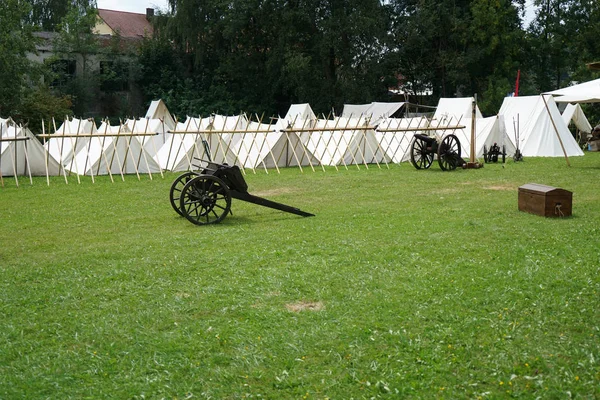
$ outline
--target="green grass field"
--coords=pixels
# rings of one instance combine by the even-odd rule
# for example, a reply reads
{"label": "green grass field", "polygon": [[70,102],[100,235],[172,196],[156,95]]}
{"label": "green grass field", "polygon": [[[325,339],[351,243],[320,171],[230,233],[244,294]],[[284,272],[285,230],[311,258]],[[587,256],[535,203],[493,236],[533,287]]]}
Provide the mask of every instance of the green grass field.
{"label": "green grass field", "polygon": [[[313,212],[317,217],[305,218],[234,200],[233,213],[217,226],[195,226],[176,214],[169,204],[169,187],[176,174],[138,181],[133,175],[112,184],[108,177],[65,182],[59,176],[48,187],[44,178],[36,178],[33,185],[21,179],[18,189],[10,177],[0,189],[0,399],[132,398],[269,399],[457,398],[592,399],[600,398],[600,154],[588,153],[567,165],[564,159],[526,159],[523,163],[491,164],[482,169],[442,172],[435,163],[429,171],[417,171],[409,164],[312,172],[293,169],[246,175],[250,193]],[[545,218],[517,211],[518,187],[531,181],[573,191],[573,217],[560,219]]]}

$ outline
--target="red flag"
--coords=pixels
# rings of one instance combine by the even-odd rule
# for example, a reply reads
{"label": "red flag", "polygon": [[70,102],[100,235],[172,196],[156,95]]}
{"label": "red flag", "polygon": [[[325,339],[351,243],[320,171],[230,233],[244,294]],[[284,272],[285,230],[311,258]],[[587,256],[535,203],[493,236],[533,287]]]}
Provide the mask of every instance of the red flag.
{"label": "red flag", "polygon": [[519,88],[520,72],[520,68],[517,73],[516,83],[514,96],[517,97],[518,97]]}

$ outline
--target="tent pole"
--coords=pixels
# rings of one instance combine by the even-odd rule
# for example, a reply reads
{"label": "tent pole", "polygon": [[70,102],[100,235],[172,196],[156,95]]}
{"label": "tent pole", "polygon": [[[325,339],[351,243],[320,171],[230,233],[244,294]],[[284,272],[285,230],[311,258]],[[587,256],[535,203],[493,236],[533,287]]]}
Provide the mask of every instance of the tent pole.
{"label": "tent pole", "polygon": [[[298,140],[297,142],[292,149],[295,155],[295,150],[297,146],[298,142],[303,152],[300,159],[296,158],[298,161],[299,165],[303,163],[305,155],[306,157],[308,162],[313,172],[316,172],[308,154],[308,150],[304,144],[302,140],[300,135],[304,132],[301,132],[299,136],[297,133],[296,135]],[[310,132],[309,134],[309,142],[310,140]]]}
{"label": "tent pole", "polygon": [[[143,152],[141,150],[140,152],[137,156],[137,160],[135,161],[136,165],[136,168],[139,169],[140,167],[142,155]],[[146,119],[146,123],[145,128],[143,133],[144,135],[147,133],[147,129],[149,121],[147,117]],[[146,136],[143,136],[142,139],[140,146],[143,148],[145,144]],[[150,175],[150,180],[152,180],[152,178]]]}
{"label": "tent pole", "polygon": [[[257,121],[257,128],[255,132],[253,132],[252,141],[246,159],[250,161],[257,171],[260,167],[260,161],[251,159],[251,153],[253,148],[260,149],[257,140],[258,133],[259,128],[263,125],[264,115],[264,111],[260,116],[255,113],[255,117]],[[266,174],[268,174],[268,172],[265,167]],[[260,156],[260,150],[257,155]],[[263,166],[264,168],[264,163]]]}
{"label": "tent pole", "polygon": [[[345,154],[340,151],[340,145],[344,136],[343,134],[344,130],[342,130],[338,139],[335,143],[335,147],[333,151],[332,161],[334,162],[334,165],[337,165],[337,161],[334,159],[336,152],[340,154],[342,163],[347,171],[349,170],[348,165],[345,161]],[[335,123],[334,127],[334,131],[331,131],[330,141],[332,139],[335,131],[336,131],[341,120],[342,119],[338,118]],[[325,128],[326,128],[329,120],[329,115],[325,122]],[[352,112],[348,118],[348,121],[353,117],[352,116]],[[349,154],[353,157],[352,153]],[[347,121],[346,128],[348,123]]]}
{"label": "tent pole", "polygon": [[[64,168],[62,160],[62,145],[64,142],[64,128],[63,130],[63,136],[61,139],[61,146],[58,163],[59,163],[59,169],[58,173],[60,176],[60,171],[62,170],[64,178],[65,178],[65,183],[68,184],[68,181],[65,169]],[[52,121],[55,133],[56,135],[57,130],[55,120],[53,116]],[[50,140],[49,143],[48,141],[49,145],[48,147],[50,147]]]}
{"label": "tent pole", "polygon": [[[263,143],[261,144],[261,148],[260,152],[262,155],[262,148],[263,150],[265,143],[267,146],[268,154],[266,154],[264,158],[263,157],[261,162],[262,162],[264,167],[268,174],[267,166],[265,161],[268,155],[270,154],[274,163],[275,168],[278,174],[280,174],[280,171],[278,167],[278,159],[277,161],[271,147],[268,142],[268,136],[270,133],[274,133],[278,132],[274,129],[271,132],[271,127],[274,119],[271,119],[269,123],[269,132],[265,133],[265,137]],[[278,122],[282,118],[278,117]]]}
{"label": "tent pole", "polygon": [[[86,151],[86,160],[84,164],[84,168],[83,172],[84,176],[86,174],[88,162],[90,161],[90,153],[92,142],[93,137],[90,137]],[[92,166],[91,165],[90,172],[91,178],[93,185],[95,182],[95,180]],[[94,130],[95,124],[95,120],[90,128],[90,135],[92,135]]]}
{"label": "tent pole", "polygon": [[[47,182],[48,187],[50,185],[49,178],[49,173],[48,168],[49,170],[48,161],[48,154],[47,150],[45,151],[44,152],[45,165]],[[45,128],[43,118],[42,120],[42,131],[43,135],[45,135]],[[45,149],[45,147],[46,140],[45,136],[43,138],[43,142],[42,144]]]}
{"label": "tent pole", "polygon": [[[293,155],[302,173],[303,173],[302,163],[301,162],[298,158],[295,150],[296,146],[296,145],[292,146],[291,138],[288,132],[286,131],[285,130],[288,146],[288,150],[292,149],[291,150]],[[306,124],[308,118],[305,118],[303,124],[302,129]],[[289,157],[289,152],[286,158],[286,165],[287,167]],[[299,142],[300,138],[296,133],[296,137]]]}
{"label": "tent pole", "polygon": [[[106,166],[107,167],[107,171],[112,183],[114,183],[114,180],[112,174],[111,169],[108,163],[104,149],[105,144],[107,129],[109,125],[110,122],[108,118],[106,118],[105,123],[105,129],[103,138],[100,150],[101,150],[101,158],[103,158]],[[101,164],[101,160],[99,160],[98,165],[97,175],[99,174],[100,164]]]}
{"label": "tent pole", "polygon": [[[171,135],[171,138],[169,146],[169,151],[167,156],[167,160],[164,166],[165,168],[165,170],[169,170],[169,165],[172,151],[175,137],[172,133]],[[175,123],[177,127],[178,122],[176,117],[175,119]],[[189,166],[189,169],[191,169],[191,166]],[[189,123],[188,121],[188,125],[189,127]]]}
{"label": "tent pole", "polygon": [[[161,120],[162,126],[163,138],[166,142],[166,134],[164,120],[165,119]],[[154,150],[154,154],[157,155],[158,151],[155,140],[152,140],[152,142]],[[163,171],[161,166],[159,164],[159,169],[162,180],[164,177]],[[156,160],[156,161],[158,165],[158,160]]]}
{"label": "tent pole", "polygon": [[[60,164],[63,170],[63,174],[64,174],[66,179],[67,174],[66,173],[66,163],[64,160],[64,145],[66,132],[65,131],[66,127],[66,123],[69,122],[68,116],[66,116],[62,126],[62,134],[60,146],[60,152],[59,150],[60,156],[59,155],[60,160]],[[55,127],[55,132],[56,130],[56,125]],[[70,177],[70,172],[69,175]]]}
{"label": "tent pole", "polygon": [[[30,184],[33,185],[33,183],[31,171],[31,167],[28,154],[27,147],[27,141],[24,141],[23,145],[24,149],[25,163],[24,173],[26,168],[29,175],[30,180]],[[27,137],[25,132],[22,130],[26,127],[24,126],[21,127],[21,132],[23,135],[23,137]]]}
{"label": "tent pole", "polygon": [[[360,149],[360,145],[357,146],[357,150],[354,152],[350,149],[350,145],[352,142],[353,137],[349,139],[351,140],[346,140],[346,135],[345,135],[348,129],[352,116],[353,115],[350,115],[341,133],[340,139],[340,143],[341,143],[341,139],[344,139],[344,142],[348,151],[352,158],[352,163],[357,166],[357,170],[360,170],[360,164],[357,160],[356,158],[356,154]],[[342,155],[342,159],[344,159],[344,155],[340,152]],[[364,162],[364,158],[363,156],[363,160]],[[337,128],[337,123],[336,126]]]}
{"label": "tent pole", "polygon": [[[127,162],[127,156],[129,155],[132,161],[138,181],[141,181],[138,169],[136,163],[135,157],[130,147],[133,136],[130,136],[128,140],[126,139],[125,138],[126,148],[126,153],[124,157],[123,164],[123,169],[127,172],[126,164]],[[133,135],[135,132],[135,125],[137,121],[138,120],[134,120],[134,123],[132,133]]]}
{"label": "tent pole", "polygon": [[[375,129],[375,133],[379,133],[381,136],[381,142],[385,142],[386,147],[385,149],[379,144],[380,140],[377,140],[378,144],[381,148],[382,149],[384,158],[385,158],[388,153],[390,149],[391,143],[391,141],[387,139],[384,140],[385,136],[384,132],[379,132]],[[392,119],[391,117],[387,117],[386,120],[387,124],[386,129],[389,129]],[[396,152],[394,152],[390,158],[392,162]],[[396,133],[393,134],[395,140]]]}
{"label": "tent pole", "polygon": [[547,111],[558,139],[563,152],[568,166],[570,167],[570,162],[559,133],[554,120],[552,116],[545,98],[543,94],[542,97]]}
{"label": "tent pole", "polygon": [[[17,155],[16,146],[17,142],[15,141],[16,142],[12,142],[14,152],[12,157],[12,162],[13,172],[17,188],[19,186],[17,174],[17,158],[16,160]],[[14,129],[14,135],[16,139],[16,125],[17,124],[13,125]]]}
{"label": "tent pole", "polygon": [[[262,151],[264,147],[265,143],[267,143],[267,138],[269,133],[265,133],[264,135],[265,135],[260,145],[260,147],[257,143],[258,156],[262,159],[258,162],[262,164],[266,174],[269,174],[268,169],[265,162],[266,154],[265,157],[261,157]],[[270,132],[273,119],[274,118],[270,118],[267,131],[268,130]],[[263,113],[261,118],[260,119],[260,120],[261,125],[264,117],[264,113]]]}
{"label": "tent pole", "polygon": [[475,147],[476,149],[475,143],[476,137],[475,133],[476,129],[476,116],[477,98],[477,94],[475,94],[475,95],[472,102],[472,111],[471,132],[470,155],[469,159],[471,163],[475,163]]}
{"label": "tent pole", "polygon": [[113,150],[111,156],[110,165],[110,169],[112,169],[112,166],[116,155],[117,160],[117,164],[123,183],[124,181],[124,177],[123,170],[121,164],[120,157],[118,153],[117,146],[117,142],[119,139],[119,135],[123,126],[123,124],[121,120],[119,122],[119,128],[116,136],[113,136],[112,146]]}
{"label": "tent pole", "polygon": [[[146,125],[143,138],[141,142],[140,155],[141,155],[138,159],[138,168],[141,161],[141,157],[143,156],[146,166],[147,167],[150,180],[153,180],[152,175],[144,147],[146,138],[145,134],[147,134],[148,122],[150,121],[146,120]],[[139,143],[139,138],[138,140],[136,136],[136,139]],[[154,142],[153,137],[151,140]]]}
{"label": "tent pole", "polygon": [[[383,164],[384,162],[388,170],[389,169],[389,165],[387,162],[385,152],[381,146],[378,140],[375,140],[376,145],[378,150],[381,151],[382,154]],[[371,151],[373,151],[372,147],[369,143],[366,138],[366,131],[362,130],[361,133],[362,131],[363,136],[365,136],[365,142]],[[377,149],[374,153],[373,158],[380,169],[381,167],[377,159]],[[371,116],[366,120],[365,121],[366,126],[370,126],[372,115],[371,113]],[[373,130],[374,134],[375,130]]]}
{"label": "tent pole", "polygon": [[[184,151],[184,155],[187,160],[188,164],[188,170],[192,172],[193,168],[192,161],[194,158],[203,159],[200,154],[197,144],[198,140],[201,139],[200,133],[201,127],[195,120],[194,123],[196,126],[196,134],[193,140],[193,143],[191,149],[191,153],[188,148],[187,150],[184,146],[185,139],[188,134],[190,125],[194,117],[188,119],[188,122],[185,128],[185,132],[181,138],[177,152],[175,157],[176,161],[179,157],[180,152],[183,147]],[[202,119],[199,114],[198,120],[201,124]],[[199,157],[195,157],[196,153]],[[190,154],[192,155],[190,159]]]}
{"label": "tent pole", "polygon": [[80,133],[81,119],[79,119],[77,130],[77,136],[75,139],[74,145],[73,143],[73,139],[71,136],[70,139],[72,146],[72,155],[70,167],[69,168],[71,172],[71,170],[74,162],[75,166],[76,174],[79,185],[81,183],[80,176],[76,159],[75,155],[76,155],[78,137]]}
{"label": "tent pole", "polygon": [[[323,160],[323,155],[325,154],[320,154],[320,157],[318,157],[313,152],[313,155],[321,167],[323,172],[325,172],[326,171],[324,167]],[[319,147],[319,145],[323,139],[323,134],[321,133],[314,147],[316,151]],[[309,143],[314,143],[314,141],[312,138],[312,134],[309,140]],[[327,147],[325,145],[325,151],[327,151]]]}
{"label": "tent pole", "polygon": [[[246,156],[245,160],[241,160],[239,156],[243,147],[247,151],[247,147],[243,144],[250,125],[250,120],[246,115],[246,126],[243,132],[241,132],[242,136],[239,142],[240,143],[237,149],[233,147],[233,155],[234,159],[233,164],[237,164],[235,163],[238,162],[243,175],[246,175],[246,173],[244,165],[248,158],[248,153]],[[253,166],[249,167],[255,175],[256,172]],[[233,137],[236,133],[232,134],[232,140],[233,142]],[[240,118],[241,116],[243,114],[240,114]],[[237,126],[236,129],[237,131]]]}
{"label": "tent pole", "polygon": [[[329,143],[330,145],[332,138],[333,140],[333,132],[332,131],[327,141],[323,140],[325,144],[325,151],[329,156],[332,162],[333,161],[334,161],[334,156],[331,152],[329,148]],[[337,163],[334,162],[333,165],[337,172],[338,171],[339,171],[337,164]],[[319,142],[317,143],[317,147],[323,137],[322,133],[319,140]],[[323,168],[323,171],[325,171],[323,164],[323,160],[321,159],[320,161]],[[331,115],[331,111],[330,113],[326,119],[327,120],[329,119],[329,115]]]}

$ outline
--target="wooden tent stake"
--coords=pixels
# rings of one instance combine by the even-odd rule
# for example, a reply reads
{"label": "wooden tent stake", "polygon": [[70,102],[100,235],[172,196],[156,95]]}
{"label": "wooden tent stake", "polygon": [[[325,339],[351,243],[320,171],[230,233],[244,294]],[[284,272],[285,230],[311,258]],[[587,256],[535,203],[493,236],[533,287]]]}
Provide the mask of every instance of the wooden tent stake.
{"label": "wooden tent stake", "polygon": [[[59,153],[59,161],[58,159],[59,167],[59,175],[61,170],[62,170],[65,181],[65,184],[68,184],[68,180],[65,169],[63,165],[62,158],[62,150],[60,150]],[[53,116],[52,121],[55,133],[57,132],[57,130],[55,120]],[[61,146],[63,142],[64,144],[64,136],[61,140]],[[49,148],[50,146],[50,140],[48,146]],[[64,128],[63,131],[64,133]]]}
{"label": "wooden tent stake", "polygon": [[[73,139],[74,138],[70,137],[70,141],[72,146],[72,155],[71,162],[69,168],[69,174],[70,174],[72,170],[73,162],[75,165],[75,170],[78,183],[79,185],[81,182],[79,172],[75,155],[76,155],[76,153],[78,137],[75,138],[75,142],[73,145]],[[79,133],[81,123],[81,119],[78,120],[77,135],[79,135],[80,131]]]}
{"label": "wooden tent stake", "polygon": [[[105,151],[105,144],[106,136],[104,136],[102,141],[101,148],[101,157],[104,161],[107,168],[107,171],[111,180],[111,183],[114,183],[114,180],[112,174]],[[105,129],[104,134],[106,135],[109,124],[110,126],[110,122],[108,118],[107,117],[104,122],[105,122]],[[98,167],[97,171],[99,172],[100,167],[101,163],[100,159],[98,162]]]}
{"label": "wooden tent stake", "polygon": [[[44,138],[42,142],[42,146],[43,146],[45,150],[44,153],[44,159],[47,182],[48,187],[50,185],[49,174],[49,165],[48,152],[45,145],[46,145],[46,139]],[[45,134],[45,128],[44,121],[42,118],[42,133]]]}
{"label": "wooden tent stake", "polygon": [[547,103],[543,94],[542,97],[547,111],[553,126],[558,139],[562,150],[566,160],[568,166],[570,167],[570,162],[567,153],[565,149],[561,138],[558,130]]}
{"label": "wooden tent stake", "polygon": [[[28,152],[27,147],[27,141],[29,140],[25,140],[23,144],[24,149],[25,161],[25,168],[28,172],[30,181],[30,184],[33,185],[33,181],[31,171],[31,166],[29,160]],[[23,136],[28,138],[29,139],[25,134],[23,130],[26,127],[22,126],[21,127],[21,132]]]}
{"label": "wooden tent stake", "polygon": [[[173,148],[174,141],[175,137],[173,136],[171,136],[171,138],[169,146],[169,150],[167,158],[167,163],[166,161],[165,169],[168,170],[170,165],[170,160]],[[176,125],[178,122],[176,117],[175,121]],[[187,166],[189,167],[190,170],[191,168],[191,166]],[[188,121],[188,125],[189,127],[189,123]]]}
{"label": "wooden tent stake", "polygon": [[[139,182],[141,180],[140,177],[139,172],[137,168],[134,155],[130,148],[131,141],[133,137],[134,136],[129,136],[129,140],[125,139],[126,147],[126,152],[123,161],[123,170],[127,171],[126,166],[127,160],[127,156],[129,155],[133,163],[134,169]],[[132,132],[133,134],[135,131],[135,126],[138,120],[134,119],[134,122]]]}

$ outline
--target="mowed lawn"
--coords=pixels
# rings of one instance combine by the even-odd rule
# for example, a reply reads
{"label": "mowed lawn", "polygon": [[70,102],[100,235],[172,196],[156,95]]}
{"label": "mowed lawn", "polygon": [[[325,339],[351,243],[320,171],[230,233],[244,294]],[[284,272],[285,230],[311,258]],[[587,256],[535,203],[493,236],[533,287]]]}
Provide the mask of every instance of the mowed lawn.
{"label": "mowed lawn", "polygon": [[[77,180],[35,178],[33,186],[23,177],[17,189],[13,178],[5,178],[0,193],[0,399],[164,398],[237,399],[490,398],[596,399],[600,397],[600,153],[586,153],[585,157],[571,158],[569,168],[564,159],[525,159],[523,163],[489,164],[482,169],[442,172],[435,163],[429,171],[416,171],[410,164],[310,171],[294,168],[246,175],[251,193],[317,214],[308,219],[233,199],[232,214],[216,226],[195,226],[176,214],[169,204],[169,188],[176,174],[144,176],[111,183],[108,177]],[[535,182],[573,191],[573,217],[545,218],[517,211],[518,186]]]}

